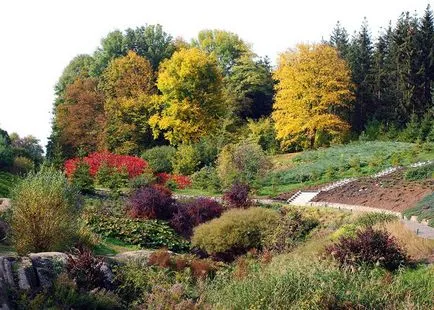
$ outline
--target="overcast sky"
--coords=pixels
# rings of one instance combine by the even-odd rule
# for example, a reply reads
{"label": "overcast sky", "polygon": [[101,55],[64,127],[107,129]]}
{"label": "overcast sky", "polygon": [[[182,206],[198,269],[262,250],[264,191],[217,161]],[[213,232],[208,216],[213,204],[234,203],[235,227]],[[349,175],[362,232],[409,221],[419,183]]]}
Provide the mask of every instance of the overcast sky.
{"label": "overcast sky", "polygon": [[278,53],[300,42],[314,42],[327,39],[336,21],[340,20],[350,33],[359,28],[364,16],[367,16],[372,34],[376,36],[382,26],[387,26],[389,20],[395,21],[402,11],[416,12],[421,15],[429,2],[433,7],[433,1],[421,0],[392,0],[388,1],[374,0],[304,0],[300,1],[268,0],[264,1],[242,0],[155,0],[151,1],[121,0],[51,0],[0,0],[0,128],[23,135],[31,134],[39,138],[44,146],[50,133],[51,111],[54,98],[53,87],[64,68],[75,55],[85,53],[92,53],[99,44],[101,38],[111,31],[117,29],[121,30],[147,24],[161,24],[164,30],[174,37],[181,36],[188,40],[194,37],[202,29],[225,29],[236,33],[243,39],[252,44],[254,51],[261,56],[268,55],[274,63]]}

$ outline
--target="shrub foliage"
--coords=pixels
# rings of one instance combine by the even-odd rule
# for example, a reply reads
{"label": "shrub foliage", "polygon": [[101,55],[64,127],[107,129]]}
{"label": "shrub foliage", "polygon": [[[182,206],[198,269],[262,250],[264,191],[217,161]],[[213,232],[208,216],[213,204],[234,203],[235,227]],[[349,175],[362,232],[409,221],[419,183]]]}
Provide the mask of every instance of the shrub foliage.
{"label": "shrub foliage", "polygon": [[151,186],[143,187],[136,190],[131,194],[127,203],[128,212],[131,217],[136,218],[154,219],[169,220],[173,216],[174,210],[174,200],[170,191],[170,190],[158,185],[153,185]]}
{"label": "shrub foliage", "polygon": [[75,190],[67,181],[63,174],[51,168],[43,168],[37,173],[31,173],[20,183],[16,186],[13,196],[13,204],[12,227],[14,244],[19,253],[54,251],[66,248],[70,245],[77,230],[77,214],[79,210],[79,199]]}
{"label": "shrub foliage", "polygon": [[339,262],[343,266],[358,266],[366,264],[369,265],[378,265],[392,271],[407,263],[408,259],[406,254],[403,249],[400,248],[395,239],[386,232],[381,230],[375,230],[372,228],[367,228],[366,230],[358,231],[355,237],[341,237],[337,243],[327,248],[327,252]]}

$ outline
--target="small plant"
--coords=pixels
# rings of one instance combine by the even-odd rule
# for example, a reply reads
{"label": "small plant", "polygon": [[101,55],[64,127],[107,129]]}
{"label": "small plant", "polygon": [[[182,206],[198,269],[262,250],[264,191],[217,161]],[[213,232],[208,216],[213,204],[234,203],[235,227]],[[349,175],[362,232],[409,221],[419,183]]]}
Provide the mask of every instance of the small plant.
{"label": "small plant", "polygon": [[223,200],[228,207],[231,208],[247,208],[252,204],[249,198],[249,194],[250,188],[247,184],[238,183],[234,183],[231,188],[224,193]]}
{"label": "small plant", "polygon": [[158,146],[147,150],[142,154],[142,158],[146,160],[149,164],[149,165],[155,173],[163,173],[161,172],[171,173],[173,169],[172,162],[173,158],[176,153],[176,148],[169,146]]}
{"label": "small plant", "polygon": [[153,185],[138,189],[131,194],[128,200],[127,205],[129,215],[133,218],[157,219],[164,220],[168,220],[172,218],[174,211],[174,200],[171,191],[159,185]]}
{"label": "small plant", "polygon": [[129,187],[134,190],[139,189],[139,188],[149,186],[155,183],[156,179],[154,175],[151,171],[145,171],[144,173],[134,178],[129,181]]}
{"label": "small plant", "polygon": [[272,233],[267,241],[266,245],[267,249],[282,253],[287,251],[294,247],[297,243],[305,239],[311,230],[318,226],[319,222],[313,218],[303,217],[301,212],[295,210],[291,210],[287,211],[283,209],[278,225],[274,228]]}
{"label": "small plant", "polygon": [[265,245],[265,241],[272,233],[279,221],[279,216],[278,212],[268,209],[258,208],[250,208],[245,210],[239,209],[230,210],[224,213],[221,217],[200,225],[195,228],[192,240],[192,244],[197,247],[204,250],[209,254],[229,260],[234,258],[236,255],[246,253],[249,249],[256,248],[260,249]]}
{"label": "small plant", "polygon": [[95,288],[103,288],[107,285],[104,273],[102,270],[103,262],[101,259],[95,257],[89,249],[76,249],[73,253],[68,255],[66,266],[66,270],[69,277],[74,280],[78,288],[86,290],[91,290]]}
{"label": "small plant", "polygon": [[341,237],[338,243],[326,248],[327,253],[337,260],[341,266],[360,266],[365,264],[370,265],[377,265],[391,271],[395,270],[401,266],[405,265],[408,261],[407,256],[403,249],[400,248],[395,239],[386,232],[381,230],[375,230],[371,228],[367,228],[366,230],[358,231],[355,237]]}
{"label": "small plant", "polygon": [[76,233],[78,225],[77,221],[78,213],[80,209],[80,200],[75,189],[69,183],[62,172],[57,171],[52,168],[43,167],[38,173],[31,173],[22,182],[18,184],[14,191],[12,203],[12,210],[13,212],[11,225],[12,227],[13,241],[17,251],[21,254],[32,252],[54,251],[66,248],[71,244]]}
{"label": "small plant", "polygon": [[195,199],[183,202],[179,202],[177,205],[177,210],[174,214],[172,219],[170,220],[170,224],[178,233],[186,238],[190,238],[193,232],[193,228],[200,224],[208,221],[218,217],[222,214],[223,208],[220,203],[214,200],[200,197]]}
{"label": "small plant", "polygon": [[195,188],[205,190],[212,192],[219,192],[221,189],[221,184],[217,174],[217,172],[215,168],[210,166],[205,166],[200,170],[196,172],[191,176],[194,189]]}
{"label": "small plant", "polygon": [[365,228],[374,226],[374,225],[382,223],[385,223],[397,220],[397,218],[395,215],[383,213],[376,213],[370,212],[372,213],[366,213],[358,217],[354,223],[355,225],[360,226]]}
{"label": "small plant", "polygon": [[172,159],[172,164],[174,173],[184,175],[190,175],[194,173],[198,167],[200,163],[199,155],[197,150],[195,149],[193,145],[180,145],[175,155]]}
{"label": "small plant", "polygon": [[356,225],[354,224],[345,224],[343,225],[331,235],[331,239],[335,241],[339,240],[341,237],[345,237],[346,238],[350,237],[352,238],[356,236],[357,232],[360,228]]}
{"label": "small plant", "polygon": [[71,181],[72,183],[81,193],[86,194],[92,194],[94,191],[94,183],[89,171],[89,166],[85,161],[78,163],[76,168],[71,176]]}

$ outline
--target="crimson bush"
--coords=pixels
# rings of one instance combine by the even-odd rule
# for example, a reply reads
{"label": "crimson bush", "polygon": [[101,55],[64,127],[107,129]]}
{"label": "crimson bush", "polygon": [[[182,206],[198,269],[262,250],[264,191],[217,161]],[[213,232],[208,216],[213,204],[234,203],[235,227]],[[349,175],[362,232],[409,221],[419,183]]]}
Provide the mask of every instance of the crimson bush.
{"label": "crimson bush", "polygon": [[249,185],[241,183],[236,183],[231,186],[231,188],[224,193],[223,199],[229,208],[248,208],[251,204],[251,202],[249,198],[249,193],[250,189]]}
{"label": "crimson bush", "polygon": [[206,222],[212,219],[219,217],[223,213],[223,208],[221,204],[214,200],[208,198],[200,197],[195,199],[183,202],[178,202],[177,207],[172,219],[170,220],[170,224],[174,230],[184,237],[186,238],[190,238],[193,232],[193,228],[197,226],[202,223]]}
{"label": "crimson bush", "polygon": [[100,259],[95,257],[90,250],[86,249],[75,249],[74,255],[68,254],[66,266],[66,270],[69,277],[74,280],[77,285],[80,289],[89,290],[96,288],[106,288],[107,286],[105,279],[104,273],[102,269],[103,265],[103,261]]}
{"label": "crimson bush", "polygon": [[358,231],[355,237],[341,237],[338,243],[327,247],[326,251],[333,257],[343,266],[358,266],[366,264],[369,265],[378,265],[386,269],[391,271],[395,270],[408,262],[408,258],[404,250],[399,247],[394,237],[390,236],[386,231],[379,230],[375,230],[371,228],[367,228],[366,230]]}
{"label": "crimson bush", "polygon": [[171,219],[175,210],[174,200],[171,191],[166,188],[159,185],[153,185],[136,189],[130,196],[127,205],[129,215],[133,218],[141,218],[152,219],[169,220]]}

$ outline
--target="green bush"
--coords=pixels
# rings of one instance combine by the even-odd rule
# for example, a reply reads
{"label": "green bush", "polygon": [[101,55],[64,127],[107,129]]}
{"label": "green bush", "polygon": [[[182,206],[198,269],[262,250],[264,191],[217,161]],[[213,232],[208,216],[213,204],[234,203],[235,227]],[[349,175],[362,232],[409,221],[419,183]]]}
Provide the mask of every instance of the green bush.
{"label": "green bush", "polygon": [[275,154],[279,149],[279,144],[276,138],[275,133],[274,124],[270,118],[263,118],[256,121],[249,119],[247,124],[248,132],[248,139],[253,142],[261,146],[262,149],[268,154]]}
{"label": "green bush", "polygon": [[34,168],[34,164],[32,160],[26,157],[19,156],[14,158],[12,169],[14,173],[20,175],[24,175],[33,170]]}
{"label": "green bush", "polygon": [[10,167],[13,163],[13,151],[10,145],[10,141],[8,142],[4,136],[0,134],[0,169],[2,169]]}
{"label": "green bush", "polygon": [[189,243],[177,235],[171,227],[167,223],[156,220],[148,220],[132,219],[120,216],[104,215],[89,209],[84,216],[85,222],[90,228],[94,232],[105,237],[115,238],[128,244],[137,245],[143,248],[160,248],[164,247],[176,252],[182,252],[188,250],[189,246]]}
{"label": "green bush", "polygon": [[133,190],[143,187],[149,186],[155,183],[156,179],[155,175],[151,172],[150,171],[146,171],[140,175],[130,180],[129,181],[129,188]]}
{"label": "green bush", "polygon": [[434,162],[423,166],[411,168],[406,171],[404,175],[404,179],[412,181],[417,180],[421,180],[425,179],[434,178]]}
{"label": "green bush", "polygon": [[271,163],[259,145],[251,143],[242,143],[240,144],[229,144],[224,147],[218,157],[217,164],[217,171],[224,188],[226,188],[237,182],[248,184],[252,186],[272,167]]}
{"label": "green bush", "polygon": [[218,254],[222,253],[230,255],[243,253],[252,248],[262,248],[279,221],[279,213],[273,210],[255,207],[247,209],[233,209],[224,213],[221,217],[200,225],[194,229],[194,234],[192,238],[192,244],[210,254]]}
{"label": "green bush", "polygon": [[89,166],[88,164],[83,161],[83,162],[78,163],[77,167],[71,177],[72,184],[82,193],[86,194],[90,194],[94,192],[94,184],[92,176],[90,175]]}
{"label": "green bush", "polygon": [[180,145],[175,155],[172,159],[172,164],[174,173],[179,174],[185,175],[189,175],[193,174],[196,170],[200,163],[199,155],[197,151],[193,145],[187,144],[189,145]]}
{"label": "green bush", "polygon": [[16,185],[19,179],[17,176],[11,174],[6,172],[0,171],[0,197],[5,198],[10,197],[10,193],[12,188]]}
{"label": "green bush", "polygon": [[40,252],[61,250],[69,247],[78,228],[77,221],[79,209],[79,198],[76,191],[68,182],[62,172],[57,171],[52,168],[43,167],[38,173],[31,173],[14,189],[12,205],[12,224],[13,242],[18,253]]}
{"label": "green bush", "polygon": [[336,241],[340,239],[342,237],[348,238],[349,237],[355,237],[358,230],[360,229],[358,225],[354,224],[345,224],[343,225],[331,235],[331,240]]}
{"label": "green bush", "polygon": [[172,161],[176,153],[176,148],[169,146],[158,146],[147,150],[143,153],[141,157],[147,161],[152,169],[155,173],[163,173],[161,172],[171,173],[173,170]]}
{"label": "green bush", "polygon": [[374,226],[377,224],[385,223],[394,221],[398,219],[398,217],[394,215],[390,214],[382,213],[376,213],[372,212],[370,213],[366,213],[358,217],[354,223],[356,225],[365,228]]}
{"label": "green bush", "polygon": [[221,185],[220,180],[218,176],[217,171],[214,167],[208,166],[206,166],[201,169],[193,174],[191,177],[193,187],[199,189],[206,190],[210,192],[220,192],[221,190]]}
{"label": "green bush", "polygon": [[121,189],[127,187],[129,183],[129,179],[128,172],[125,168],[120,171],[114,167],[110,167],[104,163],[96,174],[96,179],[98,184],[106,188],[110,189],[115,196],[120,194]]}
{"label": "green bush", "polygon": [[316,219],[303,216],[300,211],[291,209],[281,209],[281,216],[278,225],[272,229],[274,230],[267,239],[266,244],[267,249],[272,250],[278,253],[282,253],[290,250],[296,245],[306,239],[307,235],[320,223]]}

